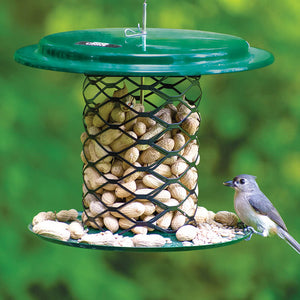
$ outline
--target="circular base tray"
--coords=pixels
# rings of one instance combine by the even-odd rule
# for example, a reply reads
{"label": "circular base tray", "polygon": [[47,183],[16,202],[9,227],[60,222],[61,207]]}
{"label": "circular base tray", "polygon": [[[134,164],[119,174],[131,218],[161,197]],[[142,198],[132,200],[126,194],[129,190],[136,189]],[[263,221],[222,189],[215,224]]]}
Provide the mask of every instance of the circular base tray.
{"label": "circular base tray", "polygon": [[[156,233],[166,238],[169,238],[171,242],[166,244],[162,247],[126,247],[106,245],[94,245],[80,242],[74,239],[70,239],[67,241],[62,241],[54,238],[48,237],[34,233],[32,229],[34,225],[30,224],[28,227],[30,231],[39,237],[47,241],[68,246],[76,247],[80,248],[102,250],[124,251],[131,252],[157,252],[180,251],[202,250],[205,249],[214,248],[231,245],[246,239],[250,236],[251,232],[248,228],[245,228],[243,234],[236,234],[234,238],[229,241],[227,241],[220,243],[214,243],[203,245],[185,245],[181,242],[176,239],[175,233],[166,233],[155,231],[152,232],[152,234]],[[99,233],[99,231],[94,229],[89,229],[89,233]],[[132,232],[128,232],[123,235],[131,237],[134,235]]]}

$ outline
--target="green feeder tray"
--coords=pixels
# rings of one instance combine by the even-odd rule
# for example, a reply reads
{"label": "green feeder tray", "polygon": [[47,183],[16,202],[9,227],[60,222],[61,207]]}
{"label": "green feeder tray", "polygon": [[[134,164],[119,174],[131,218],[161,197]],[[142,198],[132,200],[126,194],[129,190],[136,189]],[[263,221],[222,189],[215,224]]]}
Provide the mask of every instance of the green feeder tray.
{"label": "green feeder tray", "polygon": [[[272,63],[274,59],[272,54],[264,50],[251,47],[247,41],[235,36],[217,33],[192,30],[162,29],[150,28],[146,30],[144,23],[143,30],[135,32],[134,29],[114,28],[72,31],[53,34],[42,38],[38,44],[25,47],[16,51],[15,58],[17,62],[31,67],[56,71],[80,73],[90,76],[98,76],[96,85],[101,84],[107,84],[108,89],[111,83],[105,83],[101,76],[114,77],[123,77],[138,88],[141,92],[140,101],[144,101],[144,91],[148,89],[149,95],[153,94],[154,86],[144,84],[144,77],[151,77],[151,80],[159,83],[164,81],[154,77],[164,78],[173,77],[192,78],[208,74],[216,74],[245,71],[264,67]],[[105,250],[128,251],[176,251],[197,250],[224,246],[234,244],[250,237],[251,232],[247,227],[242,234],[238,234],[228,242],[187,246],[176,239],[175,233],[165,232],[159,232],[162,236],[170,238],[170,243],[166,243],[164,247],[120,247],[101,245],[93,245],[79,242],[72,239],[65,241],[38,235],[48,241],[74,247]],[[141,85],[130,79],[132,77],[141,77]],[[177,92],[177,86],[173,85],[171,90]],[[89,233],[100,232],[93,229],[89,229]],[[132,236],[132,233],[126,232],[124,236]],[[170,90],[171,85],[164,85],[165,88]],[[85,99],[88,107],[91,100]],[[32,231],[31,223],[28,228]],[[183,95],[178,93],[178,97]]]}
{"label": "green feeder tray", "polygon": [[[58,244],[74,247],[87,249],[104,250],[122,251],[141,252],[166,252],[201,250],[226,246],[234,244],[244,240],[250,237],[251,231],[247,228],[245,228],[242,234],[236,234],[234,238],[229,241],[222,242],[218,243],[213,243],[202,245],[186,245],[176,239],[175,233],[164,233],[156,231],[151,232],[154,234],[160,234],[162,237],[170,239],[170,243],[166,243],[163,247],[126,247],[106,245],[96,245],[79,242],[79,241],[74,239],[70,239],[67,241],[62,241],[58,239],[50,237],[43,236],[33,232],[33,227],[31,223],[28,227],[30,231],[39,237],[47,241]],[[91,234],[100,232],[93,229],[89,229],[89,233]],[[125,236],[132,237],[134,233],[128,232],[123,235]],[[77,220],[81,221],[81,212]]]}

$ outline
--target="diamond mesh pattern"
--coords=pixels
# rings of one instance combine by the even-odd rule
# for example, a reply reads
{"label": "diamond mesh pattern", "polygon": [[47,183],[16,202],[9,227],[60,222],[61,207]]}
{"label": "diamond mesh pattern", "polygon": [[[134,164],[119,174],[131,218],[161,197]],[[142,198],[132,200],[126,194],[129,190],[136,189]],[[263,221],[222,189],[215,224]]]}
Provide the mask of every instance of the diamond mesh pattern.
{"label": "diamond mesh pattern", "polygon": [[83,147],[81,155],[83,163],[83,201],[84,211],[82,217],[86,225],[102,230],[108,230],[115,232],[121,229],[121,233],[131,230],[135,233],[145,233],[154,229],[166,232],[174,232],[179,227],[192,221],[197,209],[198,180],[197,167],[200,159],[199,154],[199,143],[197,135],[201,119],[197,109],[202,95],[199,81],[200,77],[124,77],[86,76],[83,86],[83,95],[85,102],[85,106],[83,114],[84,131],[81,136]]}

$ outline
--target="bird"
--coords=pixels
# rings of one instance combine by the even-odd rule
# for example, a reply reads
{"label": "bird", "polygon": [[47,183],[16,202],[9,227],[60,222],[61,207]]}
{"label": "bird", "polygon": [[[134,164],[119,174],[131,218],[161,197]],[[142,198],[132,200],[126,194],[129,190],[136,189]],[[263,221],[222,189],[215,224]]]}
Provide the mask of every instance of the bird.
{"label": "bird", "polygon": [[[296,251],[300,254],[300,244],[290,235],[286,226],[283,220],[278,212],[271,202],[260,189],[256,181],[256,176],[246,174],[242,174],[232,178],[234,179],[223,183],[226,187],[231,187],[235,189],[234,200],[234,207],[237,214],[241,221],[249,227],[251,232],[250,237],[251,239],[252,233],[258,234],[264,237],[274,234],[276,234],[283,239]],[[255,226],[257,230],[254,229]]]}

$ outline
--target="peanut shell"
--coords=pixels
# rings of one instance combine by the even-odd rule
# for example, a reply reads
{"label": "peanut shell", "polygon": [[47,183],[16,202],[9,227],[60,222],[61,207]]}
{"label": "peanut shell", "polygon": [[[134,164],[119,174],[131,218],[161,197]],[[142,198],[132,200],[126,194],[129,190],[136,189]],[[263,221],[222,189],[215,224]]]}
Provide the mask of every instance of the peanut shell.
{"label": "peanut shell", "polygon": [[190,241],[194,239],[196,237],[197,233],[197,229],[195,226],[189,225],[184,225],[177,230],[176,235],[177,240],[182,241]]}

